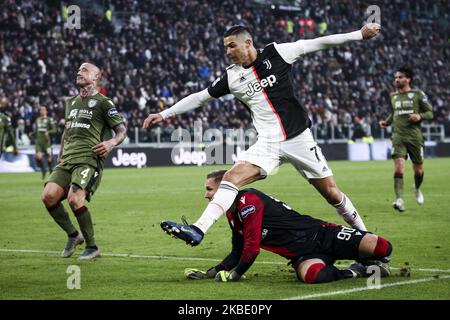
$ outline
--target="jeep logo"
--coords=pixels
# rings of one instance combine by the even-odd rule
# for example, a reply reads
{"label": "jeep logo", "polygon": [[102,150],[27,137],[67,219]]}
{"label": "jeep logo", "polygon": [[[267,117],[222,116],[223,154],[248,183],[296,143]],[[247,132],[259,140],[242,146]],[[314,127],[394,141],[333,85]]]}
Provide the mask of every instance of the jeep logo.
{"label": "jeep logo", "polygon": [[185,151],[184,148],[179,149],[179,153],[176,152],[177,148],[174,148],[171,154],[172,162],[177,165],[188,164],[194,164],[200,166],[201,166],[206,163],[207,159],[206,153],[203,151]]}
{"label": "jeep logo", "polygon": [[139,168],[141,168],[147,164],[147,157],[145,153],[134,153],[136,152],[129,153],[123,152],[123,150],[122,149],[118,149],[117,153],[117,157],[113,157],[112,160],[113,165],[117,167],[123,166],[128,167],[126,166],[131,166]]}
{"label": "jeep logo", "polygon": [[268,86],[271,87],[276,83],[276,77],[275,75],[271,75],[266,78],[263,79],[259,82],[255,82],[248,84],[248,86],[249,90],[245,94],[251,97],[256,93],[260,91],[264,88]]}

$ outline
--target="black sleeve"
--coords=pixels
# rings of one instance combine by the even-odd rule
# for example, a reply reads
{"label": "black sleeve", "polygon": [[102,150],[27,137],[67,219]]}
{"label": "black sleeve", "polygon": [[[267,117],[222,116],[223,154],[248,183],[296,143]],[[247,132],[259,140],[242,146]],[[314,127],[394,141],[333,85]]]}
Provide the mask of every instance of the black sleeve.
{"label": "black sleeve", "polygon": [[210,87],[208,87],[208,92],[212,97],[216,98],[216,99],[221,97],[230,93],[228,82],[227,72],[225,72],[222,76],[218,78],[212,83]]}
{"label": "black sleeve", "polygon": [[215,267],[214,267],[217,272],[224,270],[228,271],[232,269],[239,263],[240,257],[242,253],[244,244],[244,238],[237,231],[233,230],[232,243],[232,250],[231,252],[228,256],[224,258],[222,262]]}

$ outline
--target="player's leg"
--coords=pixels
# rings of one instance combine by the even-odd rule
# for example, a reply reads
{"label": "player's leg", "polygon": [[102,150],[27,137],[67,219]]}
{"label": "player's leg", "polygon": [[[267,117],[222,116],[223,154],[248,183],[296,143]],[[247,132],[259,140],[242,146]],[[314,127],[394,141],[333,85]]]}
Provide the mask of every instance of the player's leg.
{"label": "player's leg", "polygon": [[77,220],[86,243],[86,248],[82,255],[78,258],[82,260],[91,260],[101,255],[95,241],[94,229],[91,214],[85,204],[86,200],[87,192],[90,192],[90,188],[97,176],[95,168],[88,165],[82,165],[75,168],[72,173],[71,182],[71,186],[68,193],[67,199],[72,210]]}
{"label": "player's leg", "polygon": [[53,169],[53,164],[52,153],[51,146],[48,146],[47,150],[46,148],[46,153],[45,153],[48,166],[50,173],[52,173]]}
{"label": "player's leg", "polygon": [[312,258],[304,260],[295,267],[298,279],[306,283],[310,284],[331,282],[349,278],[354,278],[358,276],[358,274],[348,269],[341,270],[337,268],[331,263],[327,263],[323,259],[317,258]]}
{"label": "player's leg", "polygon": [[377,265],[382,272],[382,276],[389,276],[389,268],[385,263],[389,262],[392,251],[392,246],[390,242],[379,236],[360,230],[339,226],[325,226],[320,230],[321,234],[317,237],[321,238],[320,245],[320,252],[330,256],[337,260],[349,260],[353,259],[359,261],[359,263],[352,264],[349,268],[357,273],[361,276],[367,276],[366,267],[370,265]]}
{"label": "player's leg", "polygon": [[416,200],[419,205],[422,205],[424,202],[424,198],[423,194],[420,190],[420,187],[422,184],[424,176],[424,172],[423,163],[421,164],[417,164],[413,163],[414,178],[415,182],[413,188],[414,186],[415,197],[416,195]]}
{"label": "player's leg", "polygon": [[389,258],[392,252],[392,245],[389,241],[382,237],[370,233],[366,233],[361,240],[358,249],[360,259],[383,260]]}
{"label": "player's leg", "polygon": [[404,205],[403,194],[403,181],[405,161],[407,158],[407,150],[405,144],[398,138],[394,138],[396,139],[392,139],[392,157],[394,161],[394,188],[396,199],[392,204],[393,208],[401,212],[406,210]]}
{"label": "player's leg", "polygon": [[419,141],[415,144],[408,145],[408,153],[410,156],[412,163],[414,175],[414,179],[415,183],[414,183],[413,187],[415,194],[417,203],[421,206],[424,202],[424,197],[421,191],[420,192],[420,187],[422,184],[424,176],[424,172],[423,163],[424,159],[423,146],[423,142]]}
{"label": "player's leg", "polygon": [[162,229],[168,233],[184,241],[189,244],[194,246],[199,244],[208,230],[233,204],[238,193],[239,187],[261,179],[260,168],[248,162],[237,162],[230,170],[226,172],[212,201],[208,205],[198,220],[193,225],[188,225],[186,221],[184,225],[169,221],[165,221],[161,223]]}
{"label": "player's leg", "polygon": [[402,212],[406,210],[404,205],[403,194],[404,169],[405,165],[405,158],[403,157],[397,157],[395,158],[394,159],[394,189],[396,197],[396,199],[393,203],[393,208],[399,211],[400,212]]}
{"label": "player's leg", "polygon": [[354,228],[361,230],[366,231],[367,229],[361,217],[351,201],[347,196],[347,195],[340,191],[335,182],[333,176],[329,176],[321,179],[309,179],[310,182],[319,192],[327,201],[330,204],[334,207],[336,211],[344,220],[347,223]]}
{"label": "player's leg", "polygon": [[238,193],[240,187],[261,179],[261,170],[259,167],[248,162],[238,162],[229,170],[225,174],[214,197],[200,217],[193,225],[197,227],[204,233],[220,218],[222,214],[226,212],[232,205]]}
{"label": "player's leg", "polygon": [[283,157],[293,165],[301,175],[307,179],[319,192],[336,210],[348,224],[355,228],[362,230],[367,230],[362,219],[348,197],[338,189],[332,174],[332,170],[329,167],[325,157],[320,148],[315,141],[309,129],[295,138],[282,142],[281,147]]}
{"label": "player's leg", "polygon": [[61,254],[62,257],[70,257],[73,253],[77,245],[81,244],[84,240],[72,223],[68,213],[61,202],[66,197],[67,191],[63,186],[70,185],[70,173],[58,166],[49,178],[49,182],[45,186],[41,198],[47,210],[54,220],[66,233],[68,237],[67,244]]}
{"label": "player's leg", "polygon": [[41,170],[42,178],[43,179],[45,178],[46,172],[45,167],[42,160],[42,153],[38,145],[36,145],[36,147],[35,160],[37,165],[40,169]]}
{"label": "player's leg", "polygon": [[240,187],[264,178],[278,167],[279,163],[279,148],[278,144],[271,144],[258,141],[241,155],[236,164],[229,170],[225,174],[213,199],[208,205],[198,220],[192,225],[183,225],[169,221],[162,222],[161,226],[163,230],[172,235],[185,241],[191,245],[198,245],[202,240],[204,235],[209,229],[233,204],[238,193]]}

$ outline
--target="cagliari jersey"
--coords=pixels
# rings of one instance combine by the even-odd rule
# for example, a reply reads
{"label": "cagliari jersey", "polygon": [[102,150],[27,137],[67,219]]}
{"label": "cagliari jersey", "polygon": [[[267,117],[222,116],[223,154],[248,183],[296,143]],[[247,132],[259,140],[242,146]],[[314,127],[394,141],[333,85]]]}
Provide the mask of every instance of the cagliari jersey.
{"label": "cagliari jersey", "polygon": [[393,125],[393,139],[407,140],[412,141],[422,140],[421,121],[415,122],[409,119],[409,115],[414,114],[420,114],[422,120],[431,120],[433,117],[432,107],[426,95],[423,91],[416,89],[412,89],[405,93],[394,92],[390,94],[392,108],[392,112],[387,121],[388,125]]}
{"label": "cagliari jersey", "polygon": [[66,122],[64,136],[64,144],[62,156],[62,162],[73,164],[83,163],[96,167],[103,164],[103,159],[98,158],[92,147],[101,142],[111,137],[111,129],[123,122],[123,118],[118,112],[113,102],[102,94],[99,93],[95,95],[87,97],[83,99],[78,95],[67,100],[65,108],[65,118]]}
{"label": "cagliari jersey", "polygon": [[49,117],[41,117],[41,116],[36,119],[35,124],[35,129],[34,131],[36,140],[36,144],[45,144],[51,141],[50,137],[46,138],[45,133],[49,134],[56,133],[57,127],[56,129],[56,124],[53,118]]}
{"label": "cagliari jersey", "polygon": [[8,135],[14,147],[14,149],[17,149],[12,123],[10,118],[4,114],[0,112],[0,157],[2,153],[5,143],[7,137]]}
{"label": "cagliari jersey", "polygon": [[283,141],[297,136],[310,126],[310,122],[307,111],[300,103],[295,94],[296,90],[294,86],[292,64],[296,59],[292,59],[292,47],[271,43],[263,49],[258,50],[257,58],[250,66],[232,65],[226,69],[225,73],[208,87],[208,92],[212,97],[217,98],[231,93],[250,110],[253,122],[258,134],[259,139],[275,142]]}

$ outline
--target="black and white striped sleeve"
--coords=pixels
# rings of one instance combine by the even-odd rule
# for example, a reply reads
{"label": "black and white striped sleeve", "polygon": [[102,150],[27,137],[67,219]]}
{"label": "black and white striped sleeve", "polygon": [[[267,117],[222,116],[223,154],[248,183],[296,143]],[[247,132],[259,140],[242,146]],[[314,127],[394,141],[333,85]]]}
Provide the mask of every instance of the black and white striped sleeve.
{"label": "black and white striped sleeve", "polygon": [[216,99],[221,97],[230,93],[228,82],[228,78],[227,73],[226,71],[223,75],[215,80],[208,89],[209,94]]}

